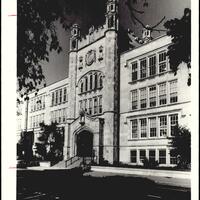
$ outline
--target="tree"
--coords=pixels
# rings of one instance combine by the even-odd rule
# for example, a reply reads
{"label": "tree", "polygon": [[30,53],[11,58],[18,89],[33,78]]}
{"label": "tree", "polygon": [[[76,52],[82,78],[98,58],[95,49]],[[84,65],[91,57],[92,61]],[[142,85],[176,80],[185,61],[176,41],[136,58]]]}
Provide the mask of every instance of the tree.
{"label": "tree", "polygon": [[191,135],[190,130],[184,127],[176,126],[175,129],[175,135],[171,138],[170,145],[172,148],[170,155],[174,156],[180,159],[179,160],[178,166],[182,167],[182,166],[184,167],[191,163]]}
{"label": "tree", "polygon": [[[185,8],[183,17],[181,19],[177,19],[177,18],[167,21],[164,25],[167,29],[167,35],[171,36],[172,38],[172,43],[168,48],[168,53],[170,65],[170,67],[175,74],[177,73],[178,68],[182,62],[186,63],[189,70],[191,67],[191,11],[189,8]],[[189,73],[188,81],[188,85],[192,84],[191,83],[191,74]]]}
{"label": "tree", "polygon": [[37,143],[37,153],[43,157],[44,159],[53,161],[58,160],[62,160],[63,153],[63,146],[64,144],[62,131],[60,131],[57,125],[59,124],[55,123],[51,123],[50,125],[47,125],[43,123],[40,123],[41,131],[42,131],[40,137],[37,139],[42,143]]}

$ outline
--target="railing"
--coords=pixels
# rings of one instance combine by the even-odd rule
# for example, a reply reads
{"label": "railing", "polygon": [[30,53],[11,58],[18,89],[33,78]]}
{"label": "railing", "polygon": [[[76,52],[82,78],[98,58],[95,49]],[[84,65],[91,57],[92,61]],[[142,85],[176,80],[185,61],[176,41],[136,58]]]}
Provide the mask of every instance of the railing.
{"label": "railing", "polygon": [[73,156],[75,157],[72,157],[65,161],[65,167],[67,167],[71,165],[75,162],[79,160],[81,158],[77,156]]}

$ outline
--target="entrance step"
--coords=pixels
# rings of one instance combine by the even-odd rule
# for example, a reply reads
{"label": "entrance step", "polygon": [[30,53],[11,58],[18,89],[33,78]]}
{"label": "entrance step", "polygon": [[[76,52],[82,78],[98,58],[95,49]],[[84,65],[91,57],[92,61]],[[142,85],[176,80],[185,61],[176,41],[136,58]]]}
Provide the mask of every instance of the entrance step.
{"label": "entrance step", "polygon": [[51,167],[52,168],[66,168],[65,165],[65,160],[63,160],[59,162]]}

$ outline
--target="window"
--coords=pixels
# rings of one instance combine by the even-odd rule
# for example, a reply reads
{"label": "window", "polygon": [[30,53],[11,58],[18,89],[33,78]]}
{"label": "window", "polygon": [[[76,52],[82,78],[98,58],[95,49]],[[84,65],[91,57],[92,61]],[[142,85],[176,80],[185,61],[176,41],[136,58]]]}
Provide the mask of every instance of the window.
{"label": "window", "polygon": [[149,150],[149,161],[154,162],[155,160],[155,150]]}
{"label": "window", "polygon": [[149,76],[152,76],[156,74],[156,56],[155,55],[149,58]]}
{"label": "window", "polygon": [[144,150],[140,150],[139,153],[140,158],[140,162],[144,162],[143,161],[146,157],[146,151]]}
{"label": "window", "polygon": [[96,73],[94,76],[94,89],[97,89],[98,83],[98,78]]}
{"label": "window", "polygon": [[159,117],[160,121],[160,136],[162,137],[166,137],[167,135],[167,116],[161,116]]}
{"label": "window", "polygon": [[95,97],[94,100],[94,114],[97,114],[97,97]]}
{"label": "window", "polygon": [[138,126],[137,119],[133,119],[135,120],[131,120],[131,138],[137,138],[138,136]]}
{"label": "window", "polygon": [[159,164],[166,164],[166,150],[159,150]]}
{"label": "window", "polygon": [[58,90],[56,92],[55,103],[57,106],[58,100]]}
{"label": "window", "polygon": [[137,61],[135,62],[133,62],[132,65],[132,81],[136,81],[138,76],[137,74],[138,72],[138,65]]}
{"label": "window", "polygon": [[137,161],[137,151],[135,150],[131,150],[130,153],[130,162],[132,163],[136,163]]}
{"label": "window", "polygon": [[43,97],[42,107],[44,110],[45,106],[45,94]]}
{"label": "window", "polygon": [[59,112],[59,116],[58,121],[60,124],[62,121],[62,110],[61,109],[57,112]]}
{"label": "window", "polygon": [[62,103],[62,89],[60,89],[60,98],[59,96],[60,100],[59,102]]}
{"label": "window", "polygon": [[147,106],[147,92],[146,88],[142,88],[141,90],[140,88],[140,106],[141,110],[142,108],[146,108]]}
{"label": "window", "polygon": [[99,113],[102,113],[102,96],[100,96],[99,99]]}
{"label": "window", "polygon": [[64,89],[63,102],[65,102],[66,101],[66,97],[67,93],[66,86]]}
{"label": "window", "polygon": [[36,99],[34,99],[34,112],[36,109]]}
{"label": "window", "polygon": [[33,100],[31,100],[31,113],[33,110]]}
{"label": "window", "polygon": [[52,92],[52,99],[51,104],[53,107],[54,103],[54,92]]}
{"label": "window", "polygon": [[138,109],[137,108],[137,101],[138,99],[137,90],[133,90],[131,93],[132,106],[132,110]]}
{"label": "window", "polygon": [[161,105],[165,105],[167,103],[166,88],[166,83],[163,83],[159,85],[159,104]]}
{"label": "window", "polygon": [[178,101],[177,90],[177,80],[173,80],[175,81],[171,81],[170,84],[170,103],[174,103]]}
{"label": "window", "polygon": [[140,61],[140,78],[143,79],[141,78],[146,78],[147,74],[147,65],[146,58]]}
{"label": "window", "polygon": [[93,75],[91,73],[90,78],[90,90],[94,89],[93,88]]}
{"label": "window", "polygon": [[83,89],[84,85],[82,81],[80,87],[80,92],[83,93]]}
{"label": "window", "polygon": [[143,138],[147,137],[147,120],[145,117],[144,119],[140,119],[141,131],[141,138]]}
{"label": "window", "polygon": [[175,134],[175,128],[178,124],[178,114],[172,114],[174,115],[170,115],[170,125],[171,129],[170,127],[171,135],[172,136],[176,135]]}
{"label": "window", "polygon": [[66,113],[65,109],[66,111],[65,107],[62,111],[62,120],[64,123],[66,119],[65,118],[65,111]]}
{"label": "window", "polygon": [[79,101],[79,109],[82,110],[82,101]]}
{"label": "window", "polygon": [[87,114],[87,100],[84,100],[84,109]]}
{"label": "window", "polygon": [[172,154],[170,150],[170,164],[177,164],[177,157]]}
{"label": "window", "polygon": [[150,126],[150,137],[156,137],[156,117],[152,118],[149,118]]}
{"label": "window", "polygon": [[92,113],[92,99],[89,99],[89,112],[88,110],[90,116]]}
{"label": "window", "polygon": [[156,86],[152,86],[150,87],[149,88],[149,106],[151,107],[155,107],[156,105]]}
{"label": "window", "polygon": [[99,78],[99,87],[102,88],[103,86],[103,77],[101,75]]}
{"label": "window", "polygon": [[85,77],[85,91],[87,91],[88,87],[88,79],[89,78]]}
{"label": "window", "polygon": [[166,58],[166,52],[163,52],[159,54],[159,73],[165,72],[167,67]]}

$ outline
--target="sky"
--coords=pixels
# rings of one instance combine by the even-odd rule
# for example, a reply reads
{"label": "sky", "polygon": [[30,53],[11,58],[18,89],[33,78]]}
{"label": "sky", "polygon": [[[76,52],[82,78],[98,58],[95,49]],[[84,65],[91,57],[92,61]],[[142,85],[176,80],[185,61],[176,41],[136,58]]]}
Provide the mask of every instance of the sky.
{"label": "sky", "polygon": [[[143,8],[142,5],[144,1],[142,0],[138,0],[138,5],[137,3],[135,8],[146,11],[141,15],[137,15],[141,21],[145,24],[152,26],[156,24],[165,16],[165,21],[157,27],[163,29],[163,24],[168,20],[175,18],[182,18],[185,8],[191,8],[190,0],[148,0],[149,4],[148,7]],[[53,52],[50,53],[49,62],[43,62],[43,70],[46,80],[47,85],[54,83],[67,77],[68,75],[68,66],[69,58],[68,60],[69,42],[69,38],[70,36],[69,31],[65,31],[58,23],[56,25],[57,29],[58,37],[63,50],[60,54]],[[126,1],[120,0],[120,20],[125,29],[131,29],[139,37],[141,37],[142,27],[138,24],[133,24],[130,18],[128,9],[124,3]],[[151,36],[156,37],[160,34],[164,34],[163,32],[159,33],[154,31]]]}

